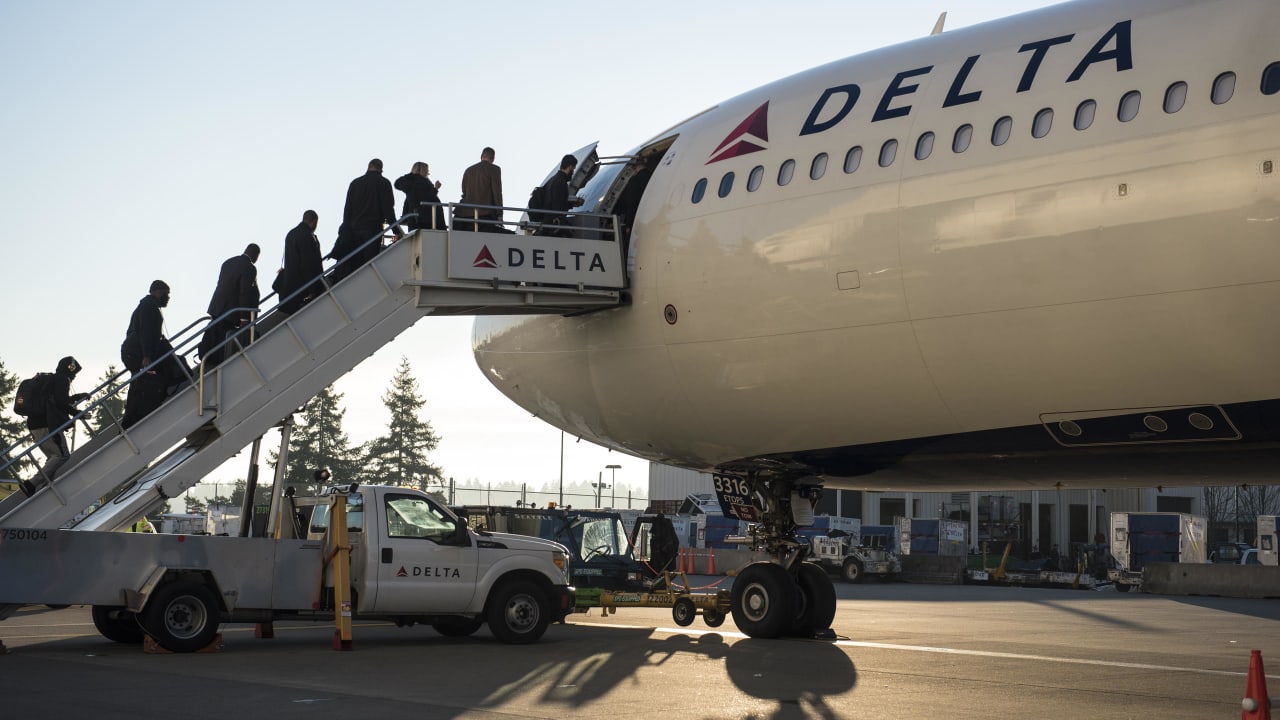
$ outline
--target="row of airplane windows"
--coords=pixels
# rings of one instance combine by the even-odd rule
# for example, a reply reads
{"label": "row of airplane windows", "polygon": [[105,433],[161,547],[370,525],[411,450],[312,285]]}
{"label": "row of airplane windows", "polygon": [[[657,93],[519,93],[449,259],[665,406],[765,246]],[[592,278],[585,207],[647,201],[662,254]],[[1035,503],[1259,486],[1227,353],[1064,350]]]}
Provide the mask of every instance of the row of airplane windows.
{"label": "row of airplane windows", "polygon": [[[1225,104],[1234,96],[1237,78],[1235,72],[1225,72],[1214,78],[1209,99],[1216,105]],[[1165,90],[1163,108],[1166,114],[1178,113],[1185,105],[1188,94],[1188,84],[1179,80]],[[1137,118],[1142,92],[1133,89],[1122,96],[1117,109],[1117,119],[1124,124]],[[1078,131],[1087,130],[1094,122],[1097,110],[1097,101],[1091,99],[1081,102],[1075,111],[1073,127]],[[1052,127],[1055,112],[1051,107],[1036,112],[1031,127],[1032,138],[1046,138]],[[1268,96],[1280,93],[1280,61],[1267,66],[1262,75],[1261,93]],[[1012,135],[1013,117],[1003,116],[994,123],[990,138],[992,146],[998,147],[1007,143]],[[970,124],[963,124],[955,132],[951,142],[952,151],[957,154],[965,152],[972,144],[974,127]],[[923,161],[932,155],[936,138],[935,133],[929,130],[917,138],[914,153],[915,160]],[[895,162],[899,146],[898,139],[889,139],[881,146],[877,160],[880,167],[887,168]],[[845,154],[843,168],[845,174],[853,174],[861,165],[863,150],[861,145],[850,148]],[[830,157],[824,152],[815,156],[810,163],[809,179],[816,181],[825,175]],[[778,169],[777,186],[787,186],[794,177],[796,161],[788,158]],[[749,174],[746,186],[748,192],[755,192],[762,183],[765,170],[764,165],[756,165]],[[736,174],[730,170],[721,177],[717,193],[721,199],[732,193]],[[709,181],[703,177],[694,186],[691,200],[695,204],[703,201]]]}

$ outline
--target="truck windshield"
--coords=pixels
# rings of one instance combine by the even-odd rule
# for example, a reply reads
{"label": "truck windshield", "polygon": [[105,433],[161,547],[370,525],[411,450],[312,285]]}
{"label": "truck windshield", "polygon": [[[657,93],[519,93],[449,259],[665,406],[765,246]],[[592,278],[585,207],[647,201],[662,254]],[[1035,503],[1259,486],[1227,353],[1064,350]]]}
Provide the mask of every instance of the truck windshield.
{"label": "truck windshield", "polygon": [[582,522],[572,529],[574,538],[581,549],[582,560],[587,563],[594,558],[611,556],[630,557],[630,548],[621,520],[615,517],[581,517]]}

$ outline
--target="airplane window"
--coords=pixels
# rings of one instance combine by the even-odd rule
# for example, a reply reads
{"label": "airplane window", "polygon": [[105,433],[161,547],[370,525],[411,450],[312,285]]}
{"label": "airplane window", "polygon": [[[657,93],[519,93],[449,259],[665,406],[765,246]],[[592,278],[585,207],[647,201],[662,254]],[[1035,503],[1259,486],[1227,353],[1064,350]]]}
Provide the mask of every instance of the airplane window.
{"label": "airplane window", "polygon": [[758,164],[751,172],[748,179],[747,186],[748,192],[754,192],[759,188],[764,174],[764,167]]}
{"label": "airplane window", "polygon": [[1091,99],[1083,102],[1079,105],[1076,111],[1074,124],[1075,130],[1082,131],[1088,129],[1092,124],[1095,118],[1097,103]]}
{"label": "airplane window", "polygon": [[1269,96],[1280,92],[1280,62],[1270,64],[1265,70],[1263,74],[1261,91],[1263,95]]}
{"label": "airplane window", "polygon": [[962,153],[966,151],[970,145],[972,140],[973,128],[971,124],[966,124],[959,127],[954,135],[952,148],[954,153]]}
{"label": "airplane window", "polygon": [[700,202],[704,196],[707,185],[707,179],[702,177],[695,185],[692,195],[692,201],[695,205]]}
{"label": "airplane window", "polygon": [[1128,122],[1134,119],[1137,115],[1140,107],[1141,95],[1140,91],[1130,91],[1123,96],[1120,102],[1118,113],[1118,119],[1122,122]]}
{"label": "airplane window", "polygon": [[792,179],[794,174],[795,162],[793,159],[787,159],[782,165],[779,170],[777,181],[779,186],[786,186]]}
{"label": "airplane window", "polygon": [[727,172],[722,178],[719,185],[718,195],[721,198],[728,196],[732,189],[735,177],[734,172]]}
{"label": "airplane window", "polygon": [[1169,114],[1176,113],[1184,107],[1187,95],[1188,86],[1186,82],[1179,81],[1170,85],[1166,92],[1163,107],[1164,111]]}
{"label": "airplane window", "polygon": [[1011,136],[1012,124],[1012,118],[1008,116],[1004,116],[997,121],[993,128],[991,141],[994,146],[1001,146],[1007,142]]}
{"label": "airplane window", "polygon": [[811,164],[810,175],[811,180],[818,180],[824,175],[827,167],[828,159],[828,153],[819,153],[813,160]]}
{"label": "airplane window", "polygon": [[1034,119],[1032,130],[1032,136],[1038,139],[1045,137],[1051,130],[1053,118],[1054,114],[1052,108],[1045,108],[1038,112]]}
{"label": "airplane window", "polygon": [[1213,83],[1212,94],[1211,98],[1213,103],[1218,105],[1223,104],[1230,100],[1234,93],[1236,82],[1236,75],[1232,72],[1226,72],[1218,76]]}
{"label": "airplane window", "polygon": [[844,173],[850,174],[856,171],[860,165],[863,151],[861,146],[855,146],[849,150],[846,154],[844,162]]}
{"label": "airplane window", "polygon": [[896,158],[898,143],[896,139],[892,139],[885,142],[881,149],[879,157],[879,165],[883,167],[891,166]]}
{"label": "airplane window", "polygon": [[932,132],[926,132],[918,138],[915,150],[915,158],[918,160],[926,160],[931,154],[934,146],[935,134]]}

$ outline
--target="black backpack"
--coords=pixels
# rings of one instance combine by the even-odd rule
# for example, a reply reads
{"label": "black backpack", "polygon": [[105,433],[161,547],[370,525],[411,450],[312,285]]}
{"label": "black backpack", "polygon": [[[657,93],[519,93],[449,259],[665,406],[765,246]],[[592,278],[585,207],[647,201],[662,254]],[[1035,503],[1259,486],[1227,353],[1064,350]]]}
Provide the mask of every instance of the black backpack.
{"label": "black backpack", "polygon": [[528,202],[529,218],[531,222],[540,223],[547,222],[547,217],[545,213],[535,212],[535,210],[541,210],[546,208],[544,187],[540,185],[535,187],[532,191]]}
{"label": "black backpack", "polygon": [[17,388],[14,403],[14,413],[20,416],[40,418],[44,416],[47,399],[53,374],[43,372],[22,381]]}

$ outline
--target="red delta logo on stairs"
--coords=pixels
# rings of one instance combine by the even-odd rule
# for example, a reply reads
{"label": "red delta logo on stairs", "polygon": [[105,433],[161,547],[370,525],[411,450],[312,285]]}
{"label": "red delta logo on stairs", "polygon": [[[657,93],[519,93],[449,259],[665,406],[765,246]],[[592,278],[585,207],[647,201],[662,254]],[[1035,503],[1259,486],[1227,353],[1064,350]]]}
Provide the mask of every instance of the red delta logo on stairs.
{"label": "red delta logo on stairs", "polygon": [[397,572],[395,576],[398,577],[407,577],[408,575],[404,567],[402,565]]}
{"label": "red delta logo on stairs", "polygon": [[473,267],[486,268],[497,268],[498,266],[494,257],[486,245],[481,247],[481,250],[473,262]]}

